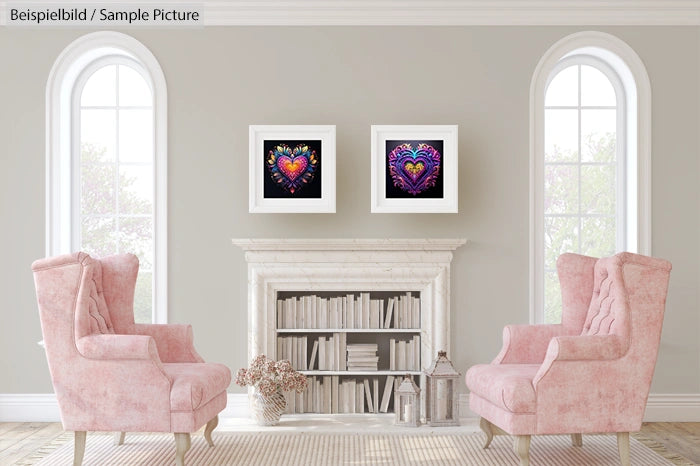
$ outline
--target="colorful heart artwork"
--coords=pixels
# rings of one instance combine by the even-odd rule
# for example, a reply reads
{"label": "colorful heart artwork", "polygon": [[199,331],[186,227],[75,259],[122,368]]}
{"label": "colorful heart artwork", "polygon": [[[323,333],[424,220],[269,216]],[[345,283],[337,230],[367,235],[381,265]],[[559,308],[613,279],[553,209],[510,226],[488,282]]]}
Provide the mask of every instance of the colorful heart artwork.
{"label": "colorful heart artwork", "polygon": [[318,166],[318,160],[315,150],[311,150],[307,144],[298,144],[292,148],[286,144],[279,144],[269,151],[266,160],[266,165],[271,177],[278,187],[292,194],[298,191],[308,184],[314,179]]}
{"label": "colorful heart artwork", "polygon": [[434,147],[424,143],[419,143],[415,149],[411,143],[403,143],[392,150],[388,155],[388,167],[391,178],[395,187],[415,196],[435,186],[440,172],[442,156]]}

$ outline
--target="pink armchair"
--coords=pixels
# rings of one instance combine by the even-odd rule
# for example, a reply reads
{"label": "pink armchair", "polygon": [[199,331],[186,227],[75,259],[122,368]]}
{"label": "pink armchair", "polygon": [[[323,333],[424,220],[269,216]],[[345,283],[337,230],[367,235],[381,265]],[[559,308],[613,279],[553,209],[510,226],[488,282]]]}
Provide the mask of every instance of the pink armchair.
{"label": "pink armchair", "polygon": [[482,417],[480,424],[487,437],[484,448],[488,447],[495,433],[515,435],[515,449],[523,466],[529,465],[530,436],[537,434],[571,434],[574,446],[582,446],[581,433],[616,433],[621,463],[629,466],[629,432],[640,430],[657,356],[671,264],[664,260],[628,253],[621,253],[611,257],[599,259],[573,254],[564,254],[558,259],[557,266],[562,292],[562,323],[554,325],[511,325],[504,328],[502,350],[491,364],[471,366],[466,375],[466,382],[470,392],[470,409]]}
{"label": "pink armchair", "polygon": [[225,408],[227,399],[226,390],[231,380],[230,370],[224,365],[204,362],[194,349],[192,329],[189,325],[134,324],[133,301],[139,259],[130,254],[116,255],[97,260],[84,253],[77,253],[34,261],[32,265],[47,359],[64,429],[75,431],[74,465],[81,465],[84,452],[86,431],[110,431],[121,432],[116,442],[123,443],[125,432],[174,432],[176,444],[176,462],[178,466],[184,465],[184,456],[190,445],[190,434],[206,424],[204,436],[212,447],[211,433],[218,423],[218,413]]}

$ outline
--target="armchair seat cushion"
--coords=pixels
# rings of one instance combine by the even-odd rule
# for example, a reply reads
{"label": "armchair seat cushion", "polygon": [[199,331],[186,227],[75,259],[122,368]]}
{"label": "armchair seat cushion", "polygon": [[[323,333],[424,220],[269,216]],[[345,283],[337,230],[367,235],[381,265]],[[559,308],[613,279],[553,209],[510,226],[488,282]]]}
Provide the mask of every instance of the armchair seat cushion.
{"label": "armchair seat cushion", "polygon": [[509,412],[521,414],[536,412],[536,393],[532,382],[540,366],[539,364],[482,364],[471,367],[466,374],[466,382],[472,393],[476,394],[497,406]]}
{"label": "armchair seat cushion", "polygon": [[171,411],[191,412],[206,404],[216,396],[225,391],[231,382],[231,373],[225,365],[216,363],[164,363],[163,367],[167,375],[172,381],[170,399]]}

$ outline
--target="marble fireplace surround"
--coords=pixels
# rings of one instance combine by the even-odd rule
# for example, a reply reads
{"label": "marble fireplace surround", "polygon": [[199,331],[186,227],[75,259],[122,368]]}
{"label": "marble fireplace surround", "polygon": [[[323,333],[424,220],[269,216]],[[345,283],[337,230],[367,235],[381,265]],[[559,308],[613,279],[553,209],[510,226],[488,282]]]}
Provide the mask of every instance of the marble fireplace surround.
{"label": "marble fireplace surround", "polygon": [[276,352],[275,328],[277,291],[303,291],[307,292],[334,291],[345,292],[358,291],[419,291],[421,300],[421,362],[426,367],[435,357],[438,350],[450,351],[450,264],[455,250],[466,243],[465,239],[232,239],[233,244],[244,250],[248,268],[248,352],[249,360],[260,354],[272,355]]}

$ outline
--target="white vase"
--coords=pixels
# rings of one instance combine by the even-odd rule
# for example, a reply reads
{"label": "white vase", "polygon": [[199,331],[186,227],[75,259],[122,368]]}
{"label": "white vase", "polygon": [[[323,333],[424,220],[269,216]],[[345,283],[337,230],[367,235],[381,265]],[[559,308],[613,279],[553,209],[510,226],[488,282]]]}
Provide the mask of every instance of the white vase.
{"label": "white vase", "polygon": [[273,426],[278,424],[281,416],[284,412],[286,408],[286,400],[282,392],[278,390],[273,395],[267,396],[262,395],[258,390],[255,390],[252,405],[252,411],[253,417],[258,425],[269,426]]}

